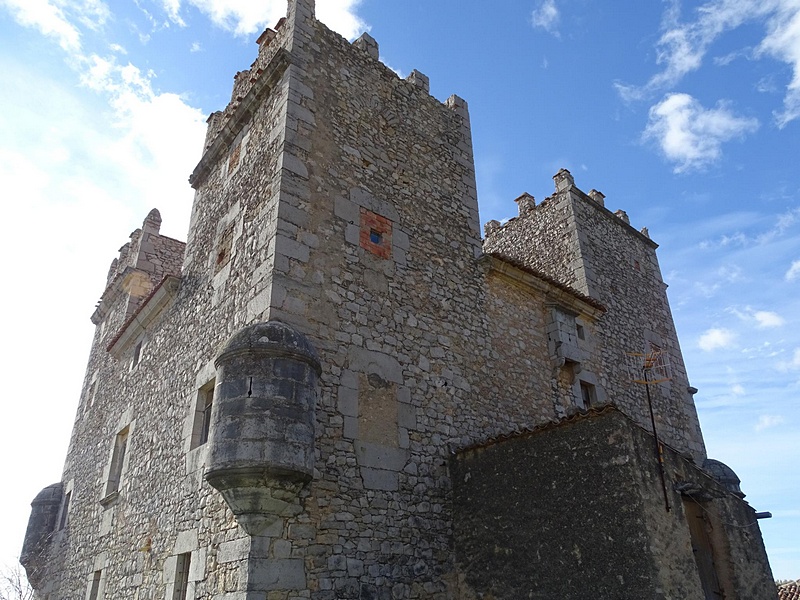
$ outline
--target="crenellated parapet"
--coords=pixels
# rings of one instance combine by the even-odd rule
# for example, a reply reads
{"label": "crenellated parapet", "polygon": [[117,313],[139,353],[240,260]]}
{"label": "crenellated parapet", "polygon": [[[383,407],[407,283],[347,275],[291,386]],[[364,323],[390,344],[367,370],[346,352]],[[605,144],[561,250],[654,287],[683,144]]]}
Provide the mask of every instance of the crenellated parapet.
{"label": "crenellated parapet", "polygon": [[91,318],[95,325],[103,325],[105,331],[114,332],[118,337],[125,325],[162,284],[168,278],[179,278],[186,245],[182,242],[160,234],[161,218],[158,209],[152,209],[144,220],[141,227],[132,232],[129,241],[120,248],[119,256],[112,261],[108,274],[106,287]]}

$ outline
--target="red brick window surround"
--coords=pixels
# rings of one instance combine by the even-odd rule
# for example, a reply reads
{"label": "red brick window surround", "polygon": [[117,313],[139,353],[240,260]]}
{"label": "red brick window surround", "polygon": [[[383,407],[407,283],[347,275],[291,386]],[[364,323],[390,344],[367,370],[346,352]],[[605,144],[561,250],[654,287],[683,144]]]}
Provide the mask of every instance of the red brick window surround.
{"label": "red brick window surround", "polygon": [[360,246],[375,255],[385,259],[391,258],[392,252],[392,223],[386,218],[362,207],[360,210]]}

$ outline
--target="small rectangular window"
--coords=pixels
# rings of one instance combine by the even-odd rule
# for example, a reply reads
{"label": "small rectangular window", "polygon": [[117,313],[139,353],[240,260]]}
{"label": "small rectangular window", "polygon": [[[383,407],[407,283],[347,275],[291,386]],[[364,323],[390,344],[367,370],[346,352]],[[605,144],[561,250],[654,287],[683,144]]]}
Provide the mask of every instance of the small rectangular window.
{"label": "small rectangular window", "polygon": [[191,557],[191,553],[184,553],[177,556],[175,580],[173,595],[171,600],[186,600],[187,595]]}
{"label": "small rectangular window", "polygon": [[595,386],[587,382],[581,381],[580,384],[581,393],[581,397],[583,404],[583,408],[586,409],[590,408],[592,405],[596,403],[596,397]]}
{"label": "small rectangular window", "polygon": [[577,337],[581,340],[585,340],[585,330],[583,326],[579,324],[576,324],[576,329]]}
{"label": "small rectangular window", "polygon": [[141,358],[141,354],[143,346],[143,342],[141,339],[134,348],[132,360],[131,365],[131,369],[135,368],[139,363]]}
{"label": "small rectangular window", "polygon": [[97,600],[99,592],[101,578],[102,574],[102,570],[98,570],[93,573],[92,580],[90,586],[88,600]]}
{"label": "small rectangular window", "polygon": [[213,388],[209,390],[206,390],[204,394],[202,408],[202,420],[199,439],[199,445],[205,444],[208,440],[211,420],[211,413],[213,402],[213,395],[214,393]]}
{"label": "small rectangular window", "polygon": [[198,390],[190,449],[196,448],[206,443],[208,440],[210,429],[214,395],[215,381],[213,380]]}
{"label": "small rectangular window", "polygon": [[110,471],[106,489],[106,496],[113,494],[119,490],[122,478],[122,472],[127,448],[129,427],[126,427],[119,432],[115,438],[115,443],[112,458]]}
{"label": "small rectangular window", "polygon": [[59,522],[59,529],[64,529],[68,523],[68,517],[71,499],[71,491],[69,491],[65,494]]}

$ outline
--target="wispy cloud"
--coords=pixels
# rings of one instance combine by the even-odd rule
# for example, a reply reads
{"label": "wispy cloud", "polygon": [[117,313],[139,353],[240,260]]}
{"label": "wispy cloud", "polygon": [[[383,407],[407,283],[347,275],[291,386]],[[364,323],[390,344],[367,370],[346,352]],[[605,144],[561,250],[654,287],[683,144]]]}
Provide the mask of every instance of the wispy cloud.
{"label": "wispy cloud", "polygon": [[795,260],[797,261],[793,261],[790,267],[787,271],[784,276],[786,281],[793,281],[799,277],[800,277],[800,260]]}
{"label": "wispy cloud", "polygon": [[800,370],[800,348],[796,348],[793,352],[792,356],[787,362],[786,360],[778,362],[778,368],[782,371],[787,371]]}
{"label": "wispy cloud", "polygon": [[676,93],[667,95],[662,101],[651,108],[649,114],[649,120],[644,133],[644,139],[655,141],[667,159],[675,164],[674,171],[678,173],[703,168],[720,159],[722,143],[739,138],[757,129],[759,125],[757,119],[737,116],[726,102],[719,102],[715,108],[706,109],[698,101],[688,94]]}
{"label": "wispy cloud", "polygon": [[531,20],[532,24],[536,28],[542,29],[556,36],[559,34],[558,27],[560,20],[560,12],[554,0],[542,0],[537,7],[532,13]]}
{"label": "wispy cloud", "polygon": [[777,313],[772,311],[756,310],[748,306],[743,309],[733,308],[728,310],[740,319],[745,322],[754,324],[757,328],[762,329],[777,328],[783,326],[786,322],[784,318]]}
{"label": "wispy cloud", "polygon": [[725,328],[712,328],[703,333],[698,340],[698,346],[704,351],[709,352],[718,349],[732,346],[737,336],[735,332]]}
{"label": "wispy cloud", "polygon": [[9,9],[17,22],[24,26],[37,29],[45,36],[55,38],[63,50],[73,53],[79,51],[81,46],[81,35],[79,29],[69,21],[64,11],[61,7],[46,1],[34,2],[27,0],[0,0],[0,6],[4,6]]}
{"label": "wispy cloud", "polygon": [[186,25],[180,14],[181,0],[162,0],[162,7],[167,14],[171,22],[182,27]]}
{"label": "wispy cloud", "polygon": [[770,55],[791,65],[793,73],[792,79],[787,87],[787,92],[784,98],[784,107],[782,111],[776,111],[775,116],[778,126],[782,128],[787,124],[800,116],[800,4],[795,0],[780,0],[777,9],[768,22],[768,33],[759,46],[759,51]]}
{"label": "wispy cloud", "polygon": [[615,86],[621,97],[627,101],[646,99],[656,93],[674,88],[685,75],[701,68],[711,46],[723,35],[746,24],[755,23],[763,25],[766,32],[752,53],[745,49],[716,59],[717,65],[725,65],[736,57],[745,53],[756,58],[767,56],[788,64],[792,70],[792,76],[786,87],[783,109],[774,113],[777,126],[782,127],[800,116],[800,4],[795,0],[711,0],[698,7],[690,20],[682,21],[680,17],[680,4],[673,0],[666,11],[662,25],[662,33],[656,45],[656,62],[662,68],[643,85],[634,85],[617,82]]}
{"label": "wispy cloud", "polygon": [[[775,215],[767,216],[754,213],[742,213],[731,217],[742,216],[746,218],[744,223],[736,223],[735,218],[731,220],[730,226],[752,229],[760,228],[760,231],[745,231],[740,229],[730,233],[721,233],[718,238],[702,240],[699,244],[699,249],[704,250],[743,248],[767,245],[775,241],[786,237],[787,233],[792,232],[800,222],[800,209],[796,208]],[[790,280],[800,273],[800,265],[794,268],[794,263],[785,277]],[[738,267],[734,267],[738,272],[742,270]],[[792,269],[798,269],[797,273],[793,273]]]}
{"label": "wispy cloud", "polygon": [[784,417],[776,415],[761,415],[758,420],[758,421],[754,428],[756,432],[760,432],[770,428],[772,428],[781,424],[785,421]]}

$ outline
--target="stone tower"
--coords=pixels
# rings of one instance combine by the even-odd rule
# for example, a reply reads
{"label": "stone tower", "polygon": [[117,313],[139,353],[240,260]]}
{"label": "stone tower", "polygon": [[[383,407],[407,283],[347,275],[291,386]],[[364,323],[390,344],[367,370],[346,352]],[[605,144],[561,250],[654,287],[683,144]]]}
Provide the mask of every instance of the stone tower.
{"label": "stone tower", "polygon": [[[654,251],[656,245],[577,189],[566,171],[558,174],[556,194],[536,208],[532,197],[520,198],[521,217],[480,239],[469,117],[466,103],[454,95],[443,104],[429,95],[428,78],[416,71],[403,80],[379,61],[378,43],[366,34],[351,44],[314,19],[314,0],[290,0],[287,17],[259,37],[255,63],[236,75],[230,104],[209,118],[205,150],[189,181],[196,191],[186,246],[157,233],[160,217],[153,211],[115,261],[93,321],[97,328],[62,482],[46,488],[35,501],[22,560],[40,597],[249,600],[519,597],[541,589],[540,598],[578,598],[547,575],[559,539],[580,549],[583,532],[592,531],[593,552],[608,557],[602,525],[614,505],[585,503],[591,518],[542,537],[536,568],[498,584],[482,548],[529,554],[527,549],[478,536],[504,528],[490,526],[494,513],[471,501],[494,485],[500,515],[534,524],[543,514],[510,508],[499,500],[515,498],[486,473],[509,473],[502,485],[539,493],[512,455],[536,455],[539,441],[555,434],[564,448],[580,437],[582,453],[564,450],[578,465],[556,472],[535,464],[551,491],[574,488],[578,474],[591,472],[631,484],[631,530],[640,534],[635,545],[612,548],[633,555],[644,570],[631,591],[607,559],[592,570],[571,564],[577,581],[620,581],[610,597],[695,597],[714,582],[696,563],[681,498],[690,498],[730,522],[755,524],[752,509],[705,470],[703,446]],[[654,464],[641,449],[651,437],[639,397],[621,372],[619,354],[650,344],[669,350],[676,376],[655,398],[670,473],[661,488],[654,483]],[[769,569],[759,538],[750,545],[728,536],[723,557],[733,565],[746,554],[750,566],[717,569],[728,598],[768,598]],[[669,569],[659,571],[654,553],[666,546],[673,553]],[[659,503],[661,491],[673,503],[666,513]],[[489,470],[476,459],[501,457]]]}

